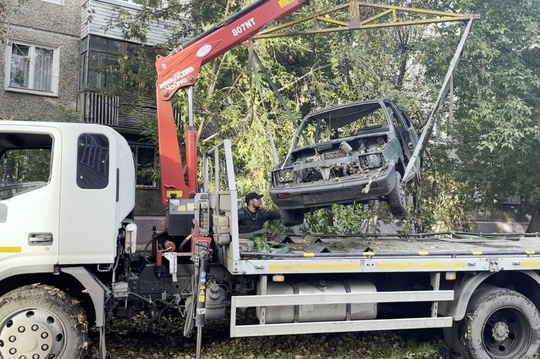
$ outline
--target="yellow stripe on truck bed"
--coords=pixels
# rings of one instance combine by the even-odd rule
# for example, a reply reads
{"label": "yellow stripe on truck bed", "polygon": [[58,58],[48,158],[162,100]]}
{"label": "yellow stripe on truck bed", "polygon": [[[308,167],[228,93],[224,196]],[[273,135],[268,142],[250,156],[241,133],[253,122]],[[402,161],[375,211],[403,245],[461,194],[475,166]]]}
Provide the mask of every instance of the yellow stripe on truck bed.
{"label": "yellow stripe on truck bed", "polygon": [[378,263],[376,268],[383,270],[397,270],[428,269],[433,269],[456,268],[465,268],[465,262],[447,263],[449,262],[439,262],[417,263],[397,263],[387,262],[385,263]]}
{"label": "yellow stripe on truck bed", "polygon": [[361,267],[360,263],[337,263],[333,264],[325,263],[307,263],[305,264],[273,264],[269,265],[269,270],[272,272],[302,271],[321,271],[323,272],[341,270],[359,270]]}

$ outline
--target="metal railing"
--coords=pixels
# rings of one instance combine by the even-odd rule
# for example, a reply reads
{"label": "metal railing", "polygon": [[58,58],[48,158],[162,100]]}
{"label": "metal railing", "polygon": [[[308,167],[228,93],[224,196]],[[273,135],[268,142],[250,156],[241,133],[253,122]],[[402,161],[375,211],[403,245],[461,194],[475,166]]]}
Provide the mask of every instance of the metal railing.
{"label": "metal railing", "polygon": [[[77,109],[81,114],[83,122],[99,124],[117,127],[134,128],[142,129],[144,120],[150,117],[155,118],[157,111],[155,98],[148,96],[143,97],[139,104],[135,105],[128,105],[125,100],[120,96],[110,96],[90,91],[85,91],[78,94],[77,103]],[[181,114],[178,109],[174,109],[173,113],[175,122],[177,126],[181,123]]]}
{"label": "metal railing", "polygon": [[84,122],[89,123],[101,124],[111,126],[119,126],[120,109],[120,100],[119,96],[107,96],[92,92],[84,92],[80,94],[81,98],[79,99],[81,106],[79,110],[84,114]]}

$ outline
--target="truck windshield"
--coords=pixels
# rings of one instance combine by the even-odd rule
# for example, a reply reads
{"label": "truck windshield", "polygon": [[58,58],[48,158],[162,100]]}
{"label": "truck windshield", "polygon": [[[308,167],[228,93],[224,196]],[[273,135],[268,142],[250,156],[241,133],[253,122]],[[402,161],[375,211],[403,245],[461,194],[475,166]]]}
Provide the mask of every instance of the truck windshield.
{"label": "truck windshield", "polygon": [[40,135],[14,134],[12,133],[8,136],[0,133],[0,200],[10,198],[21,193],[30,191],[37,188],[44,186],[49,180],[51,164],[51,158],[52,138],[48,135]]}

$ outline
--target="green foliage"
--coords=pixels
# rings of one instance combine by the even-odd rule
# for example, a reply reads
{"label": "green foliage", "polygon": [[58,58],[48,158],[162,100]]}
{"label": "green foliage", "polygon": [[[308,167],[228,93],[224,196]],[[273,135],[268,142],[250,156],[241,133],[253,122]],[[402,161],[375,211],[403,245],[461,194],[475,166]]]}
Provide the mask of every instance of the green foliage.
{"label": "green foliage", "polygon": [[462,231],[475,231],[475,226],[470,217],[473,208],[473,204],[465,194],[467,193],[467,183],[460,181],[454,177],[449,169],[445,167],[448,163],[445,157],[448,152],[446,149],[433,145],[431,160],[424,174],[422,181],[422,194],[420,202],[420,212],[415,220],[418,230],[425,232]]}
{"label": "green foliage", "polygon": [[7,151],[1,159],[0,164],[0,182],[6,183],[27,182],[41,181],[46,182],[50,179],[49,178],[51,155],[51,150],[33,149],[25,149],[21,150],[17,150]]}
{"label": "green foliage", "polygon": [[121,95],[125,105],[127,106],[126,110],[130,110],[146,97],[155,96],[155,79],[156,73],[154,64],[156,53],[156,49],[140,46],[128,46],[127,52],[118,57],[118,68],[106,69],[115,73],[116,80],[111,87],[104,91],[111,95]]}
{"label": "green foliage", "polygon": [[[481,200],[485,203],[501,202],[510,195],[519,194],[531,203],[537,203],[540,199],[540,165],[534,154],[538,152],[539,124],[538,109],[540,105],[539,89],[540,85],[539,39],[540,1],[534,0],[525,2],[487,1],[451,1],[463,11],[480,14],[481,19],[475,23],[472,35],[468,43],[455,80],[455,94],[459,99],[455,114],[455,124],[448,128],[449,137],[447,143],[454,151],[451,170],[457,181],[468,184],[465,194],[469,200]],[[445,35],[440,39],[435,39],[428,45],[432,48],[426,52],[428,75],[434,74],[441,65],[440,55],[450,40]],[[444,29],[443,34],[447,35],[450,29]],[[449,2],[442,2],[443,7]]]}
{"label": "green foliage", "polygon": [[[249,51],[239,45],[201,68],[195,88],[195,124],[198,128],[201,154],[227,137],[232,140],[238,191],[241,195],[253,190],[263,193],[267,191],[274,162],[272,140],[279,158],[284,159],[298,120],[312,110],[337,104],[380,97],[394,98],[411,116],[418,129],[423,123],[437,94],[460,36],[461,24],[431,26],[429,32],[423,26],[357,31],[255,41],[253,48],[295,118],[291,119],[259,69],[255,68]],[[453,121],[444,121],[448,113],[440,113],[438,130],[446,136],[437,139],[441,149],[430,152],[434,163],[425,177],[422,211],[404,222],[408,227],[439,229],[467,228],[466,214],[479,193],[484,200],[502,199],[509,194],[526,193],[531,201],[540,198],[540,181],[537,176],[539,163],[530,155],[538,150],[539,127],[537,123],[538,92],[539,0],[530,1],[523,5],[501,1],[440,1],[416,0],[405,5],[439,10],[480,13],[482,19],[476,22],[454,80],[456,101]],[[120,26],[126,38],[144,41],[148,23],[180,18],[188,10],[191,21],[181,21],[176,36],[163,42],[170,48],[176,48],[180,39],[201,33],[242,8],[244,3],[231,0],[200,0],[178,8],[162,8],[154,0],[144,3],[140,15],[120,13],[109,25]],[[385,206],[358,206],[335,206],[306,216],[305,231],[355,233],[367,230],[365,226],[378,220],[393,221]],[[133,98],[133,104],[154,90],[155,70],[147,50],[120,56],[118,81],[111,91]],[[180,113],[187,114],[187,95],[180,90],[172,101]],[[299,14],[312,13],[316,8],[327,9],[335,5],[331,0],[323,0],[302,9]],[[188,121],[183,116],[178,133],[183,133]],[[155,136],[151,125],[148,130]]]}
{"label": "green foliage", "polygon": [[302,227],[302,231],[306,233],[334,234],[354,234],[365,233],[368,228],[368,224],[374,213],[374,207],[362,204],[347,205],[349,206],[338,205],[308,213],[305,217],[305,221]]}

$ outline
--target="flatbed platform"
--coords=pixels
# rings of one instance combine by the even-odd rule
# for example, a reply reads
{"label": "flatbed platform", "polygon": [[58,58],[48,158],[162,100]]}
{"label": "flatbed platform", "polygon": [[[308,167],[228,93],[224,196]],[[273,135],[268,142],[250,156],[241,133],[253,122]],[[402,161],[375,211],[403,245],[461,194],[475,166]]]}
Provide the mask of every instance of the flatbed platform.
{"label": "flatbed platform", "polygon": [[[234,261],[233,274],[257,274],[262,275],[296,273],[357,273],[408,272],[435,272],[482,271],[496,272],[504,270],[540,270],[540,237],[536,234],[486,234],[455,232],[407,235],[391,234],[382,234],[351,236],[312,236],[278,235],[273,245],[279,251],[240,251],[239,261]],[[289,248],[285,254],[282,249],[285,244]]]}
{"label": "flatbed platform", "polygon": [[[409,256],[436,256],[491,255],[510,254],[531,256],[540,253],[540,237],[537,233],[531,234],[487,234],[456,232],[445,232],[441,233],[407,235],[393,234],[364,234],[356,236],[308,235],[278,235],[275,241],[270,241],[279,248],[287,244],[289,251],[285,257],[297,255],[304,257],[306,253],[321,254],[325,257],[340,256],[344,254],[364,257]],[[251,257],[280,258],[282,253],[261,253],[256,251],[241,252],[241,257]]]}

